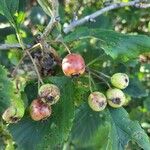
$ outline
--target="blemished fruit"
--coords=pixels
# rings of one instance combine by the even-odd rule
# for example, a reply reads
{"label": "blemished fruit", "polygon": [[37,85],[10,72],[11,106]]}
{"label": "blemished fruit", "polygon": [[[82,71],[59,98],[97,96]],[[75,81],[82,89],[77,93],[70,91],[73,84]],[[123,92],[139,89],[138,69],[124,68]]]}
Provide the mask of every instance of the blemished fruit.
{"label": "blemished fruit", "polygon": [[115,73],[111,78],[111,82],[113,86],[120,89],[124,89],[128,86],[129,82],[129,78],[127,74],[123,73]]}
{"label": "blemished fruit", "polygon": [[125,98],[126,100],[125,95],[120,89],[113,88],[115,89],[108,89],[106,93],[107,98],[108,102],[108,103],[111,107],[118,108],[122,106],[123,106],[124,102],[125,104]]}
{"label": "blemished fruit", "polygon": [[22,118],[18,115],[17,110],[14,106],[11,106],[7,108],[4,112],[2,116],[3,120],[7,122],[8,123],[16,123]]}
{"label": "blemished fruit", "polygon": [[52,111],[50,106],[42,101],[43,100],[38,99],[34,99],[36,100],[33,100],[30,106],[30,114],[31,118],[35,121],[38,121],[46,119],[50,116]]}
{"label": "blemished fruit", "polygon": [[88,99],[88,103],[92,110],[96,111],[100,111],[104,110],[107,104],[107,102],[106,98],[104,94],[97,91],[94,92],[93,92],[89,95]]}
{"label": "blemished fruit", "polygon": [[39,89],[38,93],[40,98],[44,101],[45,101],[51,105],[55,104],[56,103],[57,103],[60,98],[60,91],[58,87],[56,85],[52,84],[46,84],[42,85]]}
{"label": "blemished fruit", "polygon": [[62,61],[62,69],[65,75],[71,77],[82,75],[85,71],[85,63],[83,58],[80,54],[70,53],[72,54],[68,54]]}

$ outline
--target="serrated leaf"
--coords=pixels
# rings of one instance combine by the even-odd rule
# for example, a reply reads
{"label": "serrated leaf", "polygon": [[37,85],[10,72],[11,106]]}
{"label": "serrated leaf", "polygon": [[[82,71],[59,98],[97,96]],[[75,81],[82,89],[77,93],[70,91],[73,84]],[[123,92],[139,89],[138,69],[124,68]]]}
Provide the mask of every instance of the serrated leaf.
{"label": "serrated leaf", "polygon": [[[110,130],[110,125],[107,121],[107,123],[100,124],[100,126],[96,129],[96,133],[95,131],[94,134],[90,137],[86,143],[78,143],[75,145],[76,149],[80,149],[93,150],[105,150],[109,149],[109,143],[110,139],[108,138],[109,128]],[[92,125],[91,123],[90,125]],[[72,140],[71,142],[73,142]]]}
{"label": "serrated leaf", "polygon": [[0,123],[0,150],[14,150],[14,147],[11,135],[10,134],[7,129],[7,126],[5,125],[1,122]]}
{"label": "serrated leaf", "polygon": [[140,81],[136,78],[132,79],[130,79],[130,83],[128,87],[124,90],[127,94],[134,98],[140,98],[148,96],[148,91],[147,93],[146,89]]}
{"label": "serrated leaf", "polygon": [[8,75],[7,71],[4,67],[0,65],[0,114],[2,114],[7,107],[11,104],[12,88],[12,84],[8,77],[6,76]]}
{"label": "serrated leaf", "polygon": [[133,121],[129,119],[128,113],[123,108],[115,109],[110,108],[109,110],[110,112],[110,120],[112,125],[111,127],[109,136],[111,140],[111,149],[114,150],[124,150],[126,145],[127,145],[130,140],[134,141],[135,142],[142,148],[145,150],[149,150],[150,144],[149,138],[148,137],[145,132],[141,127],[137,121]]}
{"label": "serrated leaf", "polygon": [[81,106],[78,111],[75,118],[71,134],[71,139],[73,143],[79,147],[86,147],[91,146],[90,139],[91,141],[94,135],[95,137],[95,135],[98,131],[101,126],[104,125],[105,121],[104,116],[104,112],[95,112],[86,104],[85,104]]}
{"label": "serrated leaf", "polygon": [[[18,124],[10,126],[10,130],[17,144],[19,149],[34,149],[38,150],[47,149],[52,149],[57,146],[63,144],[63,143],[66,139],[67,141],[68,135],[72,126],[72,121],[74,117],[74,98],[75,100],[74,93],[74,88],[73,84],[70,80],[70,79],[63,77],[52,77],[45,81],[48,83],[52,83],[57,85],[60,89],[61,93],[61,97],[60,101],[56,104],[52,106],[52,116],[46,120],[37,122],[30,119],[29,115],[25,116]],[[28,99],[32,100],[36,98],[37,98],[37,84],[34,84],[34,83],[27,87],[29,88],[25,90],[27,95]]]}
{"label": "serrated leaf", "polygon": [[14,20],[15,17],[14,16],[17,11],[19,3],[19,0],[0,0],[0,13],[5,16],[14,27],[16,26],[15,19]]}
{"label": "serrated leaf", "polygon": [[52,8],[51,7],[53,6],[50,6],[50,2],[47,1],[49,0],[43,0],[45,1],[41,0],[37,0],[39,4],[47,15],[51,17],[52,15]]}
{"label": "serrated leaf", "polygon": [[110,150],[110,143],[111,139],[108,137],[110,126],[111,126],[110,123],[106,122],[108,123],[103,124],[105,125],[100,126],[96,133],[95,134],[91,139],[90,141],[91,145],[90,147],[94,150],[98,150],[96,149],[103,150]]}
{"label": "serrated leaf", "polygon": [[[10,62],[15,65],[17,65],[17,64],[19,61],[22,55],[22,52],[20,51],[17,50],[19,49],[11,49],[8,53],[8,57]],[[5,43],[10,44],[18,43],[16,37],[16,35],[14,34],[10,34],[12,35],[8,35],[5,40]]]}
{"label": "serrated leaf", "polygon": [[150,94],[144,101],[144,109],[145,107],[147,111],[150,111]]}
{"label": "serrated leaf", "polygon": [[45,19],[46,15],[43,10],[40,6],[35,6],[34,8],[33,6],[31,13],[30,14],[30,18],[33,24],[44,24],[45,23]]}
{"label": "serrated leaf", "polygon": [[21,12],[18,13],[17,18],[17,23],[20,24],[24,22],[25,20],[26,14],[25,13],[21,11]]}
{"label": "serrated leaf", "polygon": [[119,59],[125,61],[130,60],[128,59],[136,58],[139,54],[150,51],[150,37],[149,37],[145,35],[127,35],[119,33],[112,31],[100,29],[90,29],[83,27],[84,28],[79,28],[74,31],[65,37],[65,42],[70,42],[70,43],[76,40],[93,39],[97,42],[94,43],[98,46],[103,49],[106,54],[111,56],[114,59]]}
{"label": "serrated leaf", "polygon": [[1,71],[0,78],[0,113],[3,113],[6,109],[7,108],[12,105],[16,106],[18,113],[19,116],[22,117],[24,113],[24,104],[21,98],[21,96],[19,92],[17,94],[16,91],[11,80],[7,77],[8,74],[5,68],[0,65],[0,73]]}

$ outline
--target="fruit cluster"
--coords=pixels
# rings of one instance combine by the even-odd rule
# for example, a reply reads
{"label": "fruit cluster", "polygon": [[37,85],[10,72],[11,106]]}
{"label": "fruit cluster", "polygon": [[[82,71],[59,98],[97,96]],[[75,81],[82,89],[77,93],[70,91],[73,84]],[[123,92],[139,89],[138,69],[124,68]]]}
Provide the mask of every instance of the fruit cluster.
{"label": "fruit cluster", "polygon": [[51,115],[52,111],[51,106],[52,105],[58,102],[58,101],[60,97],[60,91],[58,87],[56,85],[52,84],[46,84],[42,85],[39,89],[38,94],[38,98],[34,100],[33,100],[30,106],[30,115],[33,120],[37,121],[42,120],[47,118]]}
{"label": "fruit cluster", "polygon": [[[93,92],[89,95],[88,102],[89,106],[95,111],[100,111],[104,110],[107,105],[107,103],[111,106],[115,108],[121,107],[125,102],[126,100],[125,94],[120,90],[127,87],[129,83],[129,79],[127,75],[123,73],[115,73],[111,78],[111,84],[116,88],[111,88],[107,90],[106,95],[106,96],[102,93],[98,91]],[[52,110],[51,109],[51,105],[56,104],[60,97],[60,92],[58,87],[56,85],[50,84],[45,84],[40,87],[38,94],[39,94],[39,98],[33,101],[30,106],[30,114],[32,119],[36,121],[37,121],[48,118],[51,114]],[[71,77],[82,75],[85,71],[86,69],[84,60],[81,55],[73,53],[71,53],[66,56],[62,61],[62,69],[65,75]]]}
{"label": "fruit cluster", "polygon": [[104,110],[107,104],[108,103],[111,107],[118,108],[124,105],[126,101],[126,99],[125,95],[122,90],[123,89],[124,89],[128,86],[129,82],[129,79],[127,75],[123,73],[115,73],[111,78],[111,84],[116,88],[111,88],[107,90],[106,95],[106,97],[104,94],[97,91],[96,92],[92,92],[89,96],[88,101],[90,107],[95,111],[100,111]]}
{"label": "fruit cluster", "polygon": [[[111,84],[115,87],[113,88],[109,88],[106,93],[106,96],[102,93],[98,91],[92,92],[91,93],[88,98],[88,103],[92,110],[96,111],[100,111],[104,110],[107,105],[107,103],[112,107],[117,108],[122,106],[125,104],[126,100],[125,94],[123,93],[122,89],[124,89],[128,86],[129,82],[129,79],[127,75],[123,73],[116,73],[110,78],[111,80]],[[38,93],[38,98],[32,101],[30,105],[30,115],[33,120],[37,121],[45,119],[49,117],[50,116],[52,112],[51,105],[56,104],[60,98],[60,91],[58,87],[56,85],[52,84],[44,84],[39,88]],[[62,69],[65,75],[71,77],[75,77],[81,75],[85,72],[86,68],[86,66],[84,60],[80,54],[70,53],[62,60]],[[16,112],[15,108],[11,107],[4,112],[4,113],[2,117],[6,122],[11,123],[17,122],[19,118],[16,117]]]}
{"label": "fruit cluster", "polygon": [[[41,86],[38,92],[39,98],[32,101],[31,105],[30,106],[30,115],[33,120],[37,121],[42,120],[47,118],[51,115],[52,111],[51,106],[52,105],[58,102],[58,101],[60,97],[60,91],[58,87],[56,85],[52,84],[45,84]],[[71,77],[78,76],[84,73],[85,71],[85,64],[84,60],[81,55],[73,53],[69,54],[62,60],[62,69],[65,75]]]}
{"label": "fruit cluster", "polygon": [[[129,80],[128,76],[124,73],[115,73],[111,78],[111,84],[116,88],[111,88],[107,90],[106,95],[106,96],[102,93],[97,91],[93,92],[89,95],[88,102],[90,107],[95,111],[99,111],[104,110],[107,104],[107,103],[111,106],[115,108],[121,107],[121,106],[125,104],[126,99],[125,95],[122,90],[123,89],[124,89],[128,86],[129,82]],[[84,73],[85,71],[85,64],[84,60],[81,55],[73,53],[69,54],[63,59],[62,64],[62,69],[65,75],[71,77],[78,76]]]}

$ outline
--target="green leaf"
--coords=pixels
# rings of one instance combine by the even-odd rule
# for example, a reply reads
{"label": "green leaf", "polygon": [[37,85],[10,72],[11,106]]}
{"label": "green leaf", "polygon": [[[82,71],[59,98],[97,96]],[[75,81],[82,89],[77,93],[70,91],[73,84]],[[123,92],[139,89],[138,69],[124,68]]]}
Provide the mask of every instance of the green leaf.
{"label": "green leaf", "polygon": [[8,77],[7,76],[8,74],[6,70],[3,66],[0,65],[0,114],[2,114],[6,108],[10,105],[11,101],[12,91],[12,84]]}
{"label": "green leaf", "polygon": [[91,141],[94,135],[98,132],[99,128],[105,124],[104,113],[105,112],[94,112],[87,104],[83,104],[85,105],[80,106],[79,110],[77,111],[73,126],[71,134],[71,139],[73,143],[79,147],[86,147],[91,146],[90,139]]}
{"label": "green leaf", "polygon": [[94,135],[89,142],[90,142],[91,146],[90,147],[94,150],[100,149],[101,150],[110,150],[110,146],[111,138],[110,140],[108,133],[109,135],[109,130],[111,125],[109,124],[111,123],[106,122],[108,123],[103,124],[105,125],[100,126],[96,133]]}
{"label": "green leaf", "polygon": [[13,26],[16,26],[15,20],[15,16],[14,18],[16,11],[17,13],[19,2],[19,0],[0,0],[0,13],[6,17]]}
{"label": "green leaf", "polygon": [[135,142],[142,148],[145,150],[149,150],[150,144],[149,139],[145,132],[141,127],[137,121],[132,121],[130,120],[127,112],[123,108],[115,109],[110,108],[109,111],[110,111],[110,115],[111,127],[110,131],[109,136],[111,140],[111,149],[114,150],[124,150],[126,145],[127,145],[130,140],[134,141]]}
{"label": "green leaf", "polygon": [[150,93],[149,95],[144,101],[144,108],[146,108],[146,110],[150,112]]}
{"label": "green leaf", "polygon": [[112,31],[100,29],[90,29],[83,27],[84,28],[79,28],[74,31],[65,37],[64,41],[67,42],[71,43],[76,40],[80,40],[89,39],[95,40],[95,44],[101,48],[103,49],[106,54],[111,56],[114,59],[119,59],[125,61],[130,60],[128,59],[136,58],[139,54],[150,51],[150,37],[149,37],[145,35],[127,35],[119,33]]}
{"label": "green leaf", "polygon": [[[22,53],[22,52],[17,49],[12,49],[8,52],[8,56],[9,60],[12,64],[17,65],[20,59],[21,59]],[[8,35],[5,40],[5,43],[9,44],[13,44],[18,43],[17,38],[16,40],[16,35],[14,34],[10,34],[12,35]]]}
{"label": "green leaf", "polygon": [[0,139],[0,150],[14,150],[14,147],[13,144],[14,146],[11,135],[10,134],[7,129],[7,126],[5,125],[1,122],[0,123],[0,136],[1,134]]}
{"label": "green leaf", "polygon": [[[52,106],[52,116],[46,120],[40,121],[38,122],[31,120],[28,114],[17,124],[13,125],[10,126],[10,130],[17,144],[19,149],[37,149],[35,150],[42,149],[51,149],[55,148],[59,145],[61,146],[65,140],[67,140],[70,130],[72,126],[72,122],[74,117],[74,98],[75,100],[74,93],[74,86],[70,79],[69,79],[65,77],[52,77],[48,79],[47,78],[46,82],[55,84],[59,87],[61,92],[61,96],[60,101],[56,104]],[[26,87],[29,87],[25,89],[27,96],[30,101],[36,98],[37,98],[37,84],[33,83]]]}
{"label": "green leaf", "polygon": [[39,6],[34,6],[36,7],[32,7],[32,10],[30,14],[30,18],[32,22],[32,23],[37,25],[40,24],[44,24],[45,23],[45,19],[46,15],[42,8]]}
{"label": "green leaf", "polygon": [[124,90],[127,94],[134,98],[140,98],[148,96],[148,91],[147,93],[146,89],[140,81],[136,78],[132,79],[130,79],[130,83],[128,87]]}
{"label": "green leaf", "polygon": [[0,65],[0,73],[1,71],[0,78],[0,114],[4,112],[8,107],[13,105],[14,106],[17,108],[17,112],[18,116],[22,117],[24,114],[24,104],[21,98],[21,95],[19,91],[16,91],[12,82],[7,76],[8,74],[5,68]]}
{"label": "green leaf", "polygon": [[43,0],[45,1],[41,0],[37,0],[39,4],[47,15],[50,16],[52,16],[52,8],[51,7],[53,6],[50,6],[50,2],[47,1],[49,0]]}
{"label": "green leaf", "polygon": [[24,22],[25,20],[26,14],[24,12],[20,11],[17,16],[17,23],[20,24]]}

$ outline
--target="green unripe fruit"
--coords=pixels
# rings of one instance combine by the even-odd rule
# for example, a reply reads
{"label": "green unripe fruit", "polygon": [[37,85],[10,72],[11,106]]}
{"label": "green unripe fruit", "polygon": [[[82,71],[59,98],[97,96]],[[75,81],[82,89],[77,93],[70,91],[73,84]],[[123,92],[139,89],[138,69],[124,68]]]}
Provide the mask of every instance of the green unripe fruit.
{"label": "green unripe fruit", "polygon": [[58,101],[60,97],[60,91],[58,87],[56,85],[52,84],[45,84],[41,86],[38,93],[39,93],[40,98],[44,101],[45,101],[51,105],[52,105],[58,102]]}
{"label": "green unripe fruit", "polygon": [[119,89],[113,88],[115,89],[108,89],[106,93],[108,102],[109,105],[115,108],[119,108],[119,107],[123,106],[124,102],[125,104],[126,97],[125,99],[125,94]]}
{"label": "green unripe fruit", "polygon": [[92,109],[92,110],[96,111],[100,111],[104,110],[107,104],[107,102],[106,98],[104,94],[96,91],[97,92],[93,92],[89,95],[88,99],[88,103],[89,105]]}
{"label": "green unripe fruit", "polygon": [[129,82],[129,78],[127,74],[123,73],[115,73],[111,78],[111,82],[113,86],[120,89],[124,89],[128,86]]}
{"label": "green unripe fruit", "polygon": [[19,116],[19,115],[16,108],[13,106],[11,106],[5,110],[2,116],[3,120],[7,122],[8,123],[16,123],[20,120],[22,116]]}

